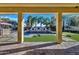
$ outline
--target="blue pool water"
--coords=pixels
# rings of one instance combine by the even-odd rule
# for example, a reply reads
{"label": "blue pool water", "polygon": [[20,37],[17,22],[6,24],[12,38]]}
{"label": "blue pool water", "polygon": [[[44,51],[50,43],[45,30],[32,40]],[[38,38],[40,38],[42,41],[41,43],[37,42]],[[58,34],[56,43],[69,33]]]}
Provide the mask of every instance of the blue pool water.
{"label": "blue pool water", "polygon": [[53,33],[49,31],[43,32],[45,31],[38,32],[34,31],[36,32],[32,31],[27,31],[29,32],[24,32],[24,35],[36,34],[56,34],[54,33]]}

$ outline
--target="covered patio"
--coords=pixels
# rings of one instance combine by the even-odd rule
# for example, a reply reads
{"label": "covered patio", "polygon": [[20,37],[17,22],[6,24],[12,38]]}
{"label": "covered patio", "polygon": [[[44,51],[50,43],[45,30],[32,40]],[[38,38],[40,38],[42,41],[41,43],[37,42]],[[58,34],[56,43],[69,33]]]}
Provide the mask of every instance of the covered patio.
{"label": "covered patio", "polygon": [[[12,41],[7,43],[5,42],[6,43],[1,43],[0,46],[0,54],[26,54],[24,55],[31,54],[43,54],[43,55],[48,53],[49,54],[61,54],[59,55],[63,54],[67,55],[65,54],[79,54],[79,49],[78,51],[79,47],[79,42],[75,41],[71,40],[73,39],[66,38],[64,37],[63,39],[62,31],[62,27],[63,23],[62,18],[62,13],[79,13],[79,4],[75,3],[76,4],[71,3],[63,4],[58,3],[58,4],[55,3],[51,4],[53,3],[47,4],[49,3],[45,4],[40,3],[42,4],[31,4],[33,3],[29,4],[28,3],[26,4],[0,4],[0,12],[5,14],[6,13],[18,13],[18,29],[17,33],[18,31],[18,37],[17,35],[18,39],[17,37],[17,42]],[[53,42],[24,42],[23,31],[24,30],[23,27],[23,13],[57,13],[56,18],[57,18],[56,21],[56,38],[55,40],[57,41]],[[7,23],[2,23],[1,21],[1,24],[11,25]],[[6,47],[10,47],[11,48],[6,48]],[[1,32],[0,34],[1,36]]]}

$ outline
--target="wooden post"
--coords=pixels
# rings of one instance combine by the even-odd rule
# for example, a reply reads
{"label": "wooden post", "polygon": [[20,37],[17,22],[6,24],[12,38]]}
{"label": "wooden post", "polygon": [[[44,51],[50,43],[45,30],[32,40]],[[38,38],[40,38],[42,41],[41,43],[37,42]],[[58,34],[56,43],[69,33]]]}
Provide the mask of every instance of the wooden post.
{"label": "wooden post", "polygon": [[22,17],[22,12],[20,10],[18,13],[18,42],[22,43],[23,41],[22,29],[22,20],[23,22]]}
{"label": "wooden post", "polygon": [[57,22],[56,31],[57,39],[57,43],[61,43],[62,41],[62,12],[60,12],[58,13]]}

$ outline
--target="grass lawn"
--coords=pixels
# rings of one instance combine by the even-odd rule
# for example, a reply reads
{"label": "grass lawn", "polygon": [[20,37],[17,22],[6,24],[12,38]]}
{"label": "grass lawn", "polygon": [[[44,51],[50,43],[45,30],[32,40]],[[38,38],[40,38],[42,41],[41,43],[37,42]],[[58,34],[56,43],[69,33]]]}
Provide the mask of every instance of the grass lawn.
{"label": "grass lawn", "polygon": [[55,41],[56,40],[56,36],[52,35],[42,35],[38,36],[35,36],[31,38],[26,38],[25,36],[24,41],[25,42],[42,42]]}
{"label": "grass lawn", "polygon": [[75,34],[77,35],[73,35],[72,34],[71,39],[75,39],[73,40],[79,41],[79,34]]}
{"label": "grass lawn", "polygon": [[79,41],[79,34],[75,33],[65,32],[63,32],[63,34],[72,36],[70,38],[75,40],[78,41]]}

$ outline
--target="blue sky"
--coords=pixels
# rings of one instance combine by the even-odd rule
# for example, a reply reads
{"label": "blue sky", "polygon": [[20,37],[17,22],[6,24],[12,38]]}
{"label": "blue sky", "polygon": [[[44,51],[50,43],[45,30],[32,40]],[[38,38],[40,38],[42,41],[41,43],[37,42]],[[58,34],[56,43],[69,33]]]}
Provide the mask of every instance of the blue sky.
{"label": "blue sky", "polygon": [[18,21],[18,14],[0,14],[0,18],[4,18],[2,17],[6,18],[10,18],[10,20]]}
{"label": "blue sky", "polygon": [[51,17],[57,15],[55,14],[51,13],[53,14],[24,14],[23,17],[24,21],[27,20],[28,16],[30,16],[30,15],[34,17],[37,16],[38,17],[42,16],[46,18],[48,17],[50,20]]}

